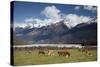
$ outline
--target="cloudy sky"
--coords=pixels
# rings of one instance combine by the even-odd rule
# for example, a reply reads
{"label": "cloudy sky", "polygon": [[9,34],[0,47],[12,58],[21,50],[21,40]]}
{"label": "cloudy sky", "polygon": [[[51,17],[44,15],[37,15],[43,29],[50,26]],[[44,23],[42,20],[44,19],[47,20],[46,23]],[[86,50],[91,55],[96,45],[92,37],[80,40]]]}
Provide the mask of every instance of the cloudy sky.
{"label": "cloudy sky", "polygon": [[28,25],[32,27],[32,26],[39,27],[48,25],[59,22],[59,21],[64,20],[65,24],[69,27],[73,27],[77,25],[78,24],[82,23],[86,23],[91,20],[95,17],[97,16],[97,7],[95,6],[83,5],[79,5],[63,4],[58,4],[44,3],[46,4],[42,3],[26,2],[20,2],[16,1],[15,3],[14,1],[14,13],[13,11],[14,15],[14,21],[13,21],[15,25],[16,26],[20,26],[24,27]]}

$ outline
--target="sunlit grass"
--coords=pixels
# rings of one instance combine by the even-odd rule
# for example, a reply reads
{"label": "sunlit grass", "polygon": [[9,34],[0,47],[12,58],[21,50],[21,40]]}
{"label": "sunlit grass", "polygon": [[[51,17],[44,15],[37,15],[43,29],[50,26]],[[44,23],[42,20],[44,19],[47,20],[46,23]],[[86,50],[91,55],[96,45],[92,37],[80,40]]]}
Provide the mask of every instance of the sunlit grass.
{"label": "sunlit grass", "polygon": [[87,54],[85,53],[81,53],[83,52],[76,50],[78,49],[71,49],[67,51],[71,52],[69,53],[72,55],[68,58],[62,56],[58,56],[57,51],[56,49],[55,51],[55,55],[54,56],[42,55],[38,55],[38,50],[34,50],[30,52],[32,53],[27,53],[29,52],[25,50],[17,51],[19,50],[14,51],[14,65],[29,65],[44,64],[51,64],[62,63],[77,62],[81,62],[92,61],[96,61],[97,59],[97,51],[96,50],[92,50],[88,51],[91,52],[93,56],[87,56]]}

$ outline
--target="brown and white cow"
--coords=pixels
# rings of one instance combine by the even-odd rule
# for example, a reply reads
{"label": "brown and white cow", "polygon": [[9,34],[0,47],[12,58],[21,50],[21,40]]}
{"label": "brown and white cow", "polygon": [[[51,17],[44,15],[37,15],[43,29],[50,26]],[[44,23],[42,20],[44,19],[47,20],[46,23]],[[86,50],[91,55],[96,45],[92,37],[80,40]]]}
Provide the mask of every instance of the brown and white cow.
{"label": "brown and white cow", "polygon": [[59,52],[58,50],[58,55],[61,56],[70,57],[70,53],[68,51],[64,50],[60,50]]}
{"label": "brown and white cow", "polygon": [[54,56],[54,50],[48,50],[48,55],[50,56]]}

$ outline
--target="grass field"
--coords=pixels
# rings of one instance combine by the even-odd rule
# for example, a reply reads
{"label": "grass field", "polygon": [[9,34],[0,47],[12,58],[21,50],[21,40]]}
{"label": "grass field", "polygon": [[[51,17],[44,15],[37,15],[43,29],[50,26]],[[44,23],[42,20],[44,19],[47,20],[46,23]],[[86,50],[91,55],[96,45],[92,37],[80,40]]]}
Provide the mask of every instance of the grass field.
{"label": "grass field", "polygon": [[87,56],[87,54],[85,53],[83,53],[77,49],[68,49],[68,50],[70,53],[71,54],[69,58],[67,58],[63,56],[58,56],[57,51],[59,50],[54,50],[55,54],[54,56],[43,55],[39,56],[41,55],[38,55],[38,50],[32,50],[30,53],[26,50],[19,50],[21,51],[17,50],[14,50],[14,64],[15,66],[20,65],[31,65],[44,64],[48,64],[63,63],[67,63],[72,62],[70,63],[75,62],[81,62],[92,61],[96,61],[97,59],[97,51],[98,50],[94,49],[88,51],[92,53],[92,56]]}

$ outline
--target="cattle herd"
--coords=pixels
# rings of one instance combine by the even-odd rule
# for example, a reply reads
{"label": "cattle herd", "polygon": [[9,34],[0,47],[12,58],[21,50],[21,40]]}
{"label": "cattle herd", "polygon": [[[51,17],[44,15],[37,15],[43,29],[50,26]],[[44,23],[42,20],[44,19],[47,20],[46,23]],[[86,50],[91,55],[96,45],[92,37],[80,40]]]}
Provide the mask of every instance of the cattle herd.
{"label": "cattle herd", "polygon": [[[59,56],[71,57],[70,56],[70,52],[69,52],[66,50],[60,50],[57,52]],[[48,56],[54,56],[55,54],[54,50],[48,50],[47,53]],[[39,50],[38,53],[38,55],[46,55],[46,52],[43,50]]]}
{"label": "cattle herd", "polygon": [[[28,52],[29,53],[34,52],[32,51],[37,50],[37,54],[40,56],[47,56],[45,55],[50,56],[55,56],[53,55],[58,54],[58,56],[60,56],[67,57],[67,58],[71,56],[71,51],[70,53],[69,48],[65,48],[65,47],[59,49],[59,48],[54,49],[56,48],[52,48],[48,47],[50,48],[46,47],[47,48],[43,47],[26,47],[22,48],[15,48],[18,50],[24,50]],[[84,48],[82,50],[82,48],[78,50],[79,52],[84,53],[88,56],[92,56],[92,53],[90,52],[88,52],[90,51]]]}

